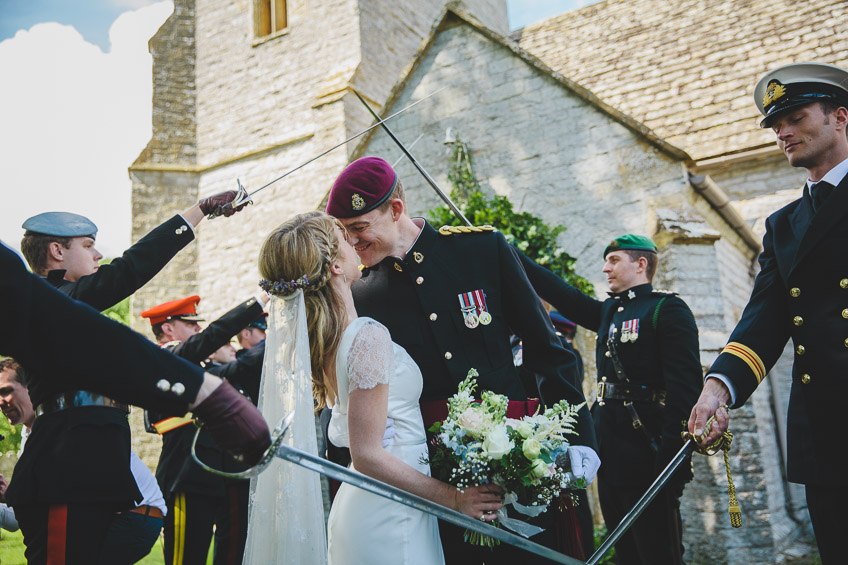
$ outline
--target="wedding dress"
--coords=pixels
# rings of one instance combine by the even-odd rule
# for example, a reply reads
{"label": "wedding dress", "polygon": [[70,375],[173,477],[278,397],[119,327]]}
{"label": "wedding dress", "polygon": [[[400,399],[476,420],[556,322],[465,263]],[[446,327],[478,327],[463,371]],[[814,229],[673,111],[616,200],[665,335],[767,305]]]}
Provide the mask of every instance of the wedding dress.
{"label": "wedding dress", "polygon": [[[396,433],[387,451],[420,472],[429,475],[429,466],[420,460],[427,455],[426,439],[419,403],[423,383],[420,370],[405,350],[391,341],[387,329],[371,318],[358,318],[345,329],[336,358],[338,398],[333,410],[329,430],[330,440],[337,446],[349,447],[348,422],[347,418],[349,394],[352,390],[372,388],[378,384],[389,383],[388,416],[393,419]],[[436,517],[344,483],[335,497],[329,517],[328,529],[330,565],[439,565],[444,563]]]}

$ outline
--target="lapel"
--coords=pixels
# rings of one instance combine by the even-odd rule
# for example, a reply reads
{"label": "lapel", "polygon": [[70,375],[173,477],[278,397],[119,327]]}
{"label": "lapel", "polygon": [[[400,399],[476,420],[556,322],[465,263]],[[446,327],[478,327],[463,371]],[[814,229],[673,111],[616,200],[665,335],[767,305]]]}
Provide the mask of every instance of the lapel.
{"label": "lapel", "polygon": [[[848,213],[848,175],[846,175],[834,191],[821,211],[813,216],[805,233],[802,238],[792,266],[792,271],[801,263],[806,256],[827,233],[843,220]],[[802,200],[800,208],[805,205]]]}

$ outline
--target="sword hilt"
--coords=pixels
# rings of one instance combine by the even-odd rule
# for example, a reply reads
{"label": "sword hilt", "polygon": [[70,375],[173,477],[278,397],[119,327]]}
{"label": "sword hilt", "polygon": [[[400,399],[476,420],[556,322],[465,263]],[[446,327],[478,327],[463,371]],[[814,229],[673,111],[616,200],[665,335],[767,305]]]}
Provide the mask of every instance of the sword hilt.
{"label": "sword hilt", "polygon": [[249,204],[253,202],[251,196],[242,185],[239,178],[237,181],[238,189],[233,200],[226,204],[218,206],[215,210],[208,215],[207,219],[211,220],[224,214],[225,210],[235,210],[241,206]]}

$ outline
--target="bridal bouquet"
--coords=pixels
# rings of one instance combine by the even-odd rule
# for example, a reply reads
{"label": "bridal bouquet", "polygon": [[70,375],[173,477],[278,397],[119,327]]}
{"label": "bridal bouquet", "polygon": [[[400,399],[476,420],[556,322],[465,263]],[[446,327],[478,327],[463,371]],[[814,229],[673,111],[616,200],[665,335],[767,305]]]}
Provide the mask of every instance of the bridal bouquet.
{"label": "bridal bouquet", "polygon": [[[519,514],[534,518],[548,509],[549,504],[559,496],[560,490],[585,488],[585,481],[573,479],[567,461],[568,435],[576,435],[577,411],[584,405],[572,406],[563,400],[540,413],[517,420],[506,417],[508,397],[483,390],[479,403],[473,398],[478,372],[472,368],[448,403],[449,415],[444,421],[433,424],[428,430],[436,435],[429,462],[433,476],[460,489],[486,484],[497,484],[506,491],[505,504],[492,526],[502,525],[528,538],[542,529],[507,516],[505,509],[510,503]],[[500,542],[490,537],[467,531],[465,540],[477,545],[493,546]]]}

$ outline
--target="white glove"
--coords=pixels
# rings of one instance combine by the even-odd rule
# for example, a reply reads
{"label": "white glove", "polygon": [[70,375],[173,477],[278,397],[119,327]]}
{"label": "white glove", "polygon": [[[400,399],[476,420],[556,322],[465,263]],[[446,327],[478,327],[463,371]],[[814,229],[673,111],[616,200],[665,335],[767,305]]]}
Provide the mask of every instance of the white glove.
{"label": "white glove", "polygon": [[584,478],[587,486],[592,483],[596,476],[601,463],[600,459],[594,450],[587,446],[569,446],[569,456],[572,472],[575,478]]}
{"label": "white glove", "polygon": [[382,447],[385,448],[392,445],[393,441],[392,441],[396,434],[396,431],[394,425],[394,421],[391,417],[387,418],[386,427],[382,440]]}

